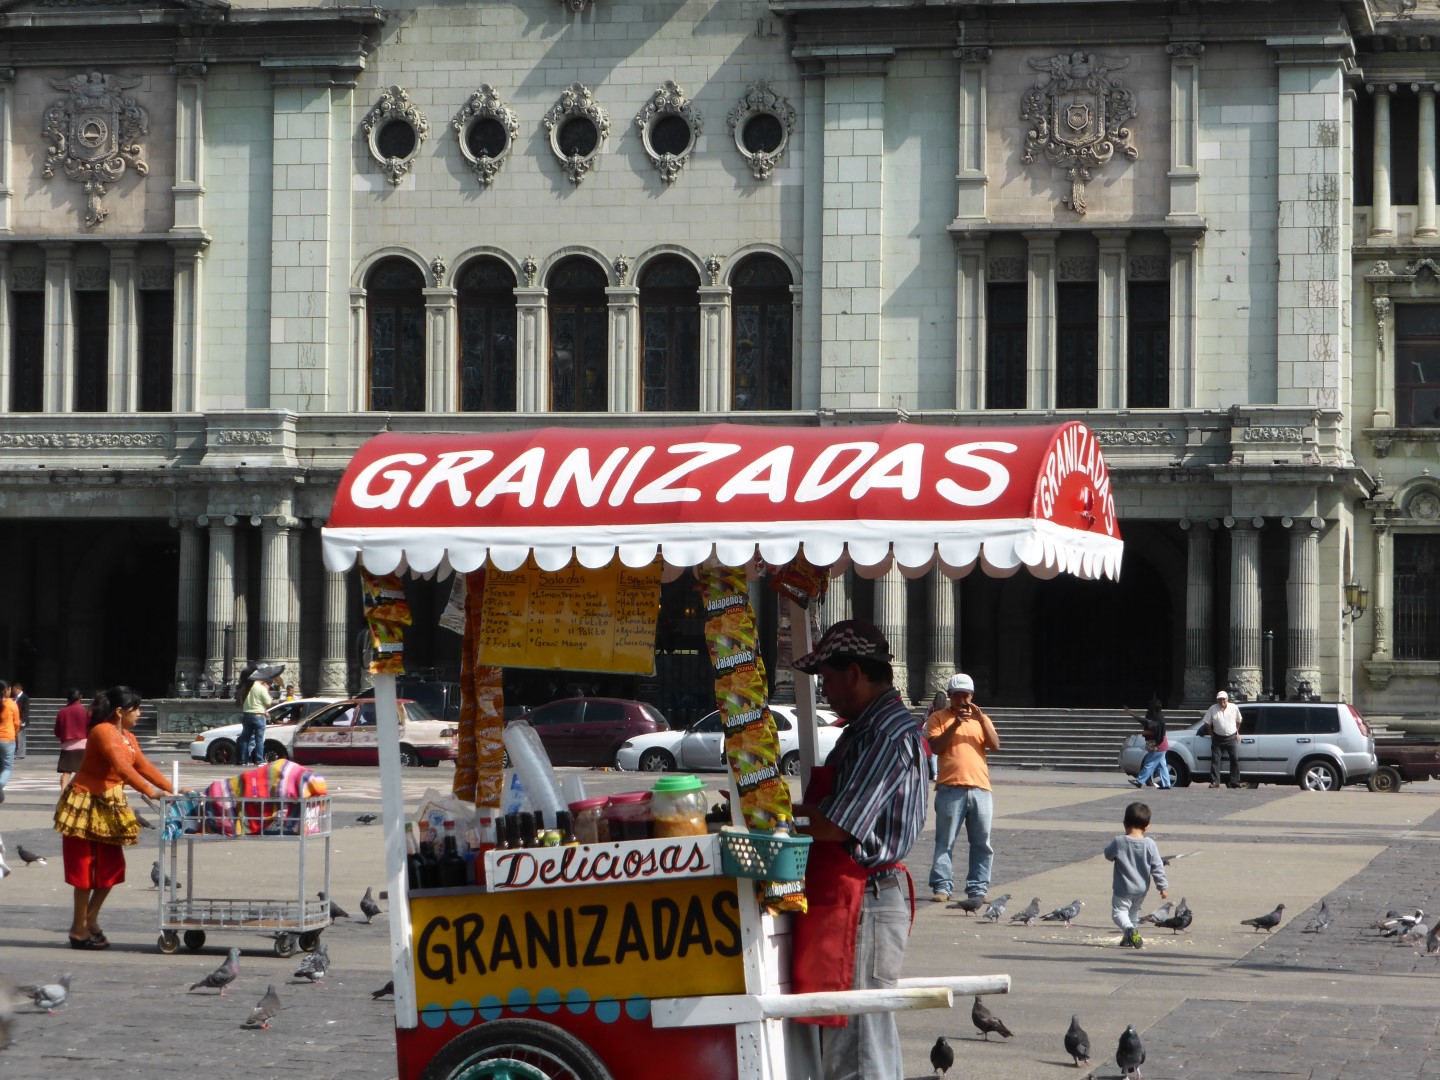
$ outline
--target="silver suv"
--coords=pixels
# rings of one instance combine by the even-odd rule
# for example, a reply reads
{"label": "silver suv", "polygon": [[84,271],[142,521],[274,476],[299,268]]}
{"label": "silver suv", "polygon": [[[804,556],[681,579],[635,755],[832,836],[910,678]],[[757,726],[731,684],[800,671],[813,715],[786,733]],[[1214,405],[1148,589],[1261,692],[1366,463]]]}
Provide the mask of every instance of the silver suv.
{"label": "silver suv", "polygon": [[[1242,783],[1295,783],[1303,790],[1334,791],[1347,784],[1366,781],[1377,768],[1374,741],[1364,718],[1348,703],[1258,702],[1240,704],[1239,758]],[[1176,785],[1184,786],[1208,776],[1211,760],[1211,738],[1199,734],[1200,722],[1170,732],[1166,764]],[[1129,737],[1120,754],[1120,768],[1130,776],[1137,775],[1145,752],[1142,735]],[[1222,761],[1222,769],[1228,768],[1228,761]]]}

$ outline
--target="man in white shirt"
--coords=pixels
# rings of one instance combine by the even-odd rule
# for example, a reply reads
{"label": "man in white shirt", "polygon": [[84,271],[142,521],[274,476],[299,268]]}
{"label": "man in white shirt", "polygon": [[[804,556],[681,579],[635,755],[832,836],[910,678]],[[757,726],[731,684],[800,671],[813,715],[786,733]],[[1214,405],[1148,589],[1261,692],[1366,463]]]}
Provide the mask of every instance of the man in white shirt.
{"label": "man in white shirt", "polygon": [[1205,714],[1203,724],[1209,728],[1211,735],[1210,789],[1220,788],[1220,760],[1223,752],[1229,759],[1229,773],[1226,786],[1230,788],[1240,787],[1240,771],[1238,753],[1238,732],[1241,716],[1238,706],[1230,702],[1227,691],[1221,689],[1216,696],[1216,701]]}

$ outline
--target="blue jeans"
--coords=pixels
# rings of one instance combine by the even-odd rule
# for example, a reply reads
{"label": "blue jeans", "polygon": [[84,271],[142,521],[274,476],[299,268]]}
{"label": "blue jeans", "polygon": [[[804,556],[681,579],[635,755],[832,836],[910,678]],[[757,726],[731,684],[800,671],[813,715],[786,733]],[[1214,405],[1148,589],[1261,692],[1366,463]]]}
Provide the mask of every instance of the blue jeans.
{"label": "blue jeans", "polygon": [[247,713],[242,715],[241,731],[238,743],[238,763],[242,765],[257,765],[264,763],[264,736],[266,724],[266,714],[253,714]]}
{"label": "blue jeans", "polygon": [[[910,925],[910,910],[903,879],[891,877],[886,889],[876,889],[873,884],[866,886],[856,940],[854,989],[893,988],[900,976]],[[898,1080],[905,1075],[895,1013],[882,1012],[850,1016],[847,1026],[819,1028],[823,1080]]]}
{"label": "blue jeans", "polygon": [[0,741],[0,791],[7,785],[12,773],[16,754],[16,743],[12,741]]}
{"label": "blue jeans", "polygon": [[1171,787],[1169,770],[1162,767],[1166,756],[1166,752],[1157,750],[1147,753],[1142,761],[1142,765],[1136,780],[1138,786],[1143,786],[1151,779],[1152,775],[1158,777],[1159,785],[1163,790]]}
{"label": "blue jeans", "polygon": [[942,784],[937,786],[935,796],[935,850],[928,882],[933,891],[953,893],[952,851],[961,823],[965,825],[969,847],[969,857],[965,892],[969,896],[985,895],[989,888],[993,857],[990,835],[993,812],[992,793],[986,789]]}

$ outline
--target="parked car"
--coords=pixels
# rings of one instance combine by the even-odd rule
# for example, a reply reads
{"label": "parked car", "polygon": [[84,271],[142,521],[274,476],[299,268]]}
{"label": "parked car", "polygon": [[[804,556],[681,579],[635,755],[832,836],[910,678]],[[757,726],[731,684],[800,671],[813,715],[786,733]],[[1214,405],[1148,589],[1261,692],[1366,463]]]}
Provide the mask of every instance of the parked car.
{"label": "parked car", "polygon": [[[290,748],[296,725],[302,720],[338,700],[330,697],[314,697],[282,702],[272,707],[267,713],[264,749],[265,761],[271,761],[290,756]],[[212,728],[196,735],[190,745],[190,754],[192,758],[218,765],[234,765],[237,761],[241,723],[233,723]]]}
{"label": "parked car", "polygon": [[[300,723],[292,738],[290,757],[302,765],[377,765],[379,741],[374,698],[338,702]],[[398,701],[400,724],[400,761],[405,766],[438,766],[441,761],[456,759],[458,749],[456,725],[437,719],[419,702],[403,698]]]}
{"label": "parked car", "polygon": [[1398,792],[1403,782],[1418,782],[1440,777],[1440,742],[1432,737],[1427,740],[1385,740],[1376,742],[1377,769],[1370,777],[1367,783],[1370,790],[1380,792]]}
{"label": "parked car", "polygon": [[559,699],[537,707],[523,716],[534,728],[554,765],[609,766],[615,761],[616,753],[627,739],[669,730],[670,726],[665,716],[650,703],[623,699],[596,697],[575,697]]}
{"label": "parked car", "polygon": [[[1349,703],[1261,702],[1240,704],[1241,720],[1238,752],[1242,783],[1293,783],[1305,790],[1333,791],[1347,784],[1367,781],[1377,768],[1375,742],[1363,717]],[[1168,730],[1169,747],[1165,765],[1177,786],[1185,786],[1209,773],[1211,757],[1211,737],[1200,733],[1200,721],[1185,728]],[[1145,753],[1143,735],[1129,736],[1120,753],[1119,766],[1127,775],[1136,776]]]}
{"label": "parked car", "polygon": [[[397,695],[421,703],[434,718],[447,721],[458,722],[461,698],[459,682],[401,675],[397,677]],[[356,695],[357,699],[374,698],[374,686],[362,690]]]}
{"label": "parked car", "polygon": [[[720,771],[725,769],[723,725],[718,710],[709,713],[685,729],[662,732],[629,739],[620,748],[615,757],[615,766],[621,770],[662,772],[678,769],[684,771]],[[779,736],[782,770],[788,775],[797,775],[799,770],[799,739],[795,706],[771,704],[770,708]],[[820,708],[817,712],[817,764],[823,764],[843,731],[834,712]]]}

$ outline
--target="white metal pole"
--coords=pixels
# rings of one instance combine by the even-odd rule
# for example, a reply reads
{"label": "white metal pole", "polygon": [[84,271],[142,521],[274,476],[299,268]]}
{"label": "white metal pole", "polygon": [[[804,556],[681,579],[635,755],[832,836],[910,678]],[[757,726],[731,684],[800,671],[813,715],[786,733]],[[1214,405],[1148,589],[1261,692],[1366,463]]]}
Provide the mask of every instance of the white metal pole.
{"label": "white metal pole", "polygon": [[[800,790],[802,799],[809,784],[811,772],[817,760],[815,681],[813,677],[797,671],[794,680],[800,761]],[[809,612],[793,600],[787,599],[792,647],[792,659],[808,654],[813,649]]]}
{"label": "white metal pole", "polygon": [[406,879],[406,854],[404,840],[405,806],[399,748],[399,723],[395,675],[378,673],[374,678],[380,775],[382,787],[382,812],[386,873],[390,903],[389,919],[397,1028],[411,1029],[418,1025],[418,1017],[410,949],[410,920]]}

